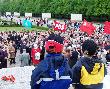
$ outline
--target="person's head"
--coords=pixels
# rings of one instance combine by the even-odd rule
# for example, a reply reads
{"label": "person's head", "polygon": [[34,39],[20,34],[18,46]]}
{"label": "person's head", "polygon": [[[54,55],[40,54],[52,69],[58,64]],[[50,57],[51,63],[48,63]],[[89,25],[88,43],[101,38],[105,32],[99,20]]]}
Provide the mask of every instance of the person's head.
{"label": "person's head", "polygon": [[26,45],[26,41],[23,41],[23,45]]}
{"label": "person's head", "polygon": [[[105,50],[107,51],[106,52],[109,54],[110,54],[110,48]],[[109,45],[109,47],[110,47],[110,46]]]}
{"label": "person's head", "polygon": [[15,45],[15,41],[12,41],[12,44]]}
{"label": "person's head", "polygon": [[7,45],[7,41],[4,41],[4,45]]}
{"label": "person's head", "polygon": [[47,41],[45,43],[45,48],[48,53],[61,53],[63,50],[63,38],[60,36],[55,34],[51,34],[47,39]]}
{"label": "person's head", "polygon": [[98,48],[96,43],[92,40],[86,40],[82,45],[82,49],[83,53],[89,56],[93,56],[96,52]]}
{"label": "person's head", "polygon": [[66,57],[70,57],[71,55],[71,50],[70,49],[66,49],[64,55]]}
{"label": "person's head", "polygon": [[10,46],[14,45],[12,43],[12,41],[10,41],[9,46]]}
{"label": "person's head", "polygon": [[26,53],[26,49],[23,49],[23,53]]}
{"label": "person's head", "polygon": [[38,45],[36,43],[32,46],[34,46],[34,48],[38,48]]}
{"label": "person's head", "polygon": [[110,54],[110,49],[109,50],[108,48],[107,53]]}

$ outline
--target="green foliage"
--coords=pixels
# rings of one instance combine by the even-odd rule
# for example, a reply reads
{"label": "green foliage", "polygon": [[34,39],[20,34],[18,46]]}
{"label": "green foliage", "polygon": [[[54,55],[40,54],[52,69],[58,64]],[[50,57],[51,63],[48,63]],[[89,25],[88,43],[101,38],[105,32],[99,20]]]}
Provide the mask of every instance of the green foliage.
{"label": "green foliage", "polygon": [[38,32],[42,31],[46,31],[45,30],[34,28],[30,28],[18,27],[0,27],[0,31],[21,31],[19,32],[24,31],[40,31]]}
{"label": "green foliage", "polygon": [[109,17],[110,11],[110,1],[108,0],[0,0],[0,12],[8,12],[6,11],[15,12],[19,12],[23,13],[28,12],[36,13],[38,14],[44,12],[49,12],[55,14],[61,14],[68,15],[72,13],[80,13],[87,16],[95,16],[108,15]]}
{"label": "green foliage", "polygon": [[44,31],[48,31],[50,29],[46,27],[36,26],[31,27],[33,28],[40,29]]}

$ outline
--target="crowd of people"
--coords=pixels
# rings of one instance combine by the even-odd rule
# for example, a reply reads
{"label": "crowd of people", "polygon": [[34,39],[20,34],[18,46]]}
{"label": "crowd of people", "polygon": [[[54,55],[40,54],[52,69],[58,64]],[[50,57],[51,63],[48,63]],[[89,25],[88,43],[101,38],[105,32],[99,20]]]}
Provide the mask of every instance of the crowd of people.
{"label": "crowd of people", "polygon": [[[20,54],[22,54],[24,52],[23,49],[26,49],[26,52],[29,53],[30,58],[31,60],[31,50],[35,43],[37,44],[39,43],[37,42],[42,40],[43,42],[44,37],[38,33],[33,31],[31,32],[18,32],[12,31],[14,32],[8,31],[10,32],[1,32],[0,35],[0,48],[1,48],[0,52],[1,58],[0,56],[1,61],[1,65],[2,63],[1,68],[2,68],[5,62],[5,68],[6,66],[7,68],[6,63],[7,65],[6,60],[9,60],[10,62],[10,66],[13,62],[14,64],[16,63],[15,59],[17,51],[18,50],[20,50]],[[29,65],[30,61],[30,59],[28,64],[29,66],[30,64]],[[41,42],[40,44],[42,45]]]}
{"label": "crowd of people", "polygon": [[[23,20],[28,19],[26,20],[31,20],[29,21],[33,24],[32,25],[36,26],[40,26],[45,27],[52,28],[54,20],[55,19],[51,20],[53,19],[42,18],[38,17],[39,18],[31,17],[19,17],[11,15],[4,15],[0,17],[2,19],[0,20],[4,20],[2,21],[1,21],[0,25],[9,25],[9,22],[6,22],[6,21],[10,21],[15,22],[16,25],[22,25],[23,24]],[[79,28],[79,27],[81,23],[79,22],[74,22],[70,20],[66,20],[68,19],[65,20],[61,23],[65,23],[66,24],[68,28],[66,29],[70,29]],[[59,21],[60,21],[60,20],[59,19]],[[5,20],[5,23],[4,22]]]}
{"label": "crowd of people", "polygon": [[[52,26],[52,20],[49,20],[45,18],[43,20],[42,18],[32,18],[32,17],[17,17],[17,16],[13,16],[13,15],[5,15],[0,17],[1,18],[1,20],[3,20],[3,21],[1,21],[0,25],[10,25],[8,21],[10,21],[10,22],[12,21],[12,22],[15,22],[16,25],[22,25],[23,24],[23,20],[27,19],[27,20],[30,20],[31,23],[32,23],[32,25],[34,25],[34,26],[43,26],[43,27],[49,27],[49,28],[52,28],[51,26]],[[4,21],[6,21],[4,22]],[[7,21],[7,22],[6,22]]]}
{"label": "crowd of people", "polygon": [[[109,56],[107,56],[110,52],[107,52],[106,47],[108,47],[110,44],[110,35],[102,34],[104,33],[99,31],[101,30],[99,28],[96,33],[90,36],[87,35],[89,34],[80,31],[79,29],[71,29],[73,30],[68,30],[65,32],[64,33],[56,31],[57,32],[55,32],[51,30],[44,32],[31,31],[27,31],[15,32],[17,31],[10,32],[12,31],[6,32],[1,32],[0,35],[0,51],[1,57],[0,57],[2,61],[1,62],[5,60],[5,62],[2,63],[4,63],[6,62],[7,58],[10,62],[10,66],[13,62],[15,65],[16,61],[15,59],[17,50],[20,50],[20,54],[22,54],[24,52],[23,49],[26,49],[26,53],[29,53],[30,58],[29,59],[28,57],[29,61],[28,65],[31,65],[34,61],[36,65],[36,62],[33,60],[36,60],[33,55],[35,55],[35,49],[37,49],[38,52],[40,53],[40,58],[37,59],[43,60],[44,57],[46,53],[45,50],[45,42],[49,35],[53,33],[57,34],[64,38],[64,45],[63,54],[69,59],[71,67],[75,64],[75,60],[76,62],[78,58],[82,56],[81,46],[85,40],[90,39],[96,42],[99,48],[96,54],[97,56],[98,57],[104,61],[105,63],[110,60]],[[5,65],[3,64],[1,68]],[[72,60],[75,59],[74,61]],[[72,63],[74,64],[71,64]]]}
{"label": "crowd of people", "polygon": [[[20,67],[35,65],[33,66],[37,66],[33,72],[32,76],[31,85],[32,89],[51,89],[54,86],[55,86],[53,89],[59,89],[60,85],[56,88],[54,88],[58,85],[54,85],[55,83],[53,85],[47,85],[43,88],[44,86],[39,86],[39,84],[43,84],[45,85],[45,81],[41,83],[39,80],[42,77],[50,78],[50,76],[55,80],[59,80],[59,76],[61,75],[65,76],[69,75],[71,77],[73,85],[74,83],[76,88],[77,89],[102,89],[102,84],[100,84],[100,83],[103,78],[105,74],[103,75],[104,68],[102,64],[100,65],[97,64],[110,62],[110,34],[107,34],[103,33],[103,28],[102,26],[98,27],[97,28],[95,32],[91,36],[84,32],[80,31],[80,24],[82,23],[68,21],[64,21],[67,25],[68,27],[66,32],[64,32],[49,30],[44,32],[40,31],[28,31],[24,30],[20,31],[12,31],[0,32],[0,68],[7,68],[7,64],[8,60],[11,66],[13,64],[16,65],[16,55],[18,50],[20,51],[20,55],[19,60],[21,63]],[[46,25],[50,28],[52,28],[53,23],[48,24],[48,20],[44,19],[46,20],[37,19],[32,22],[32,23],[37,25],[38,26],[42,26]],[[96,82],[92,81],[93,80],[87,80],[86,75],[85,77],[86,73],[90,79],[92,78],[91,75],[94,75],[97,80]],[[62,89],[67,89],[69,83],[70,85],[71,83],[70,79],[62,85],[65,85],[65,88]],[[98,69],[95,67],[99,67],[98,68],[99,75],[96,75],[95,68]],[[58,71],[62,73],[57,75]],[[65,65],[66,65],[66,69],[64,69],[64,65]],[[64,75],[63,74],[64,71],[66,71]],[[63,65],[62,66],[62,62],[64,62]],[[51,67],[46,67],[49,65]],[[61,38],[62,39],[64,40],[62,42]],[[78,82],[79,83],[81,84],[79,86]],[[88,85],[92,85],[93,86],[88,86]],[[49,70],[48,74],[47,70]],[[56,72],[56,76],[55,78],[55,74]],[[97,78],[101,77],[101,79]],[[38,82],[37,86],[36,82]],[[94,86],[94,84],[98,85]],[[64,84],[67,84],[67,88],[66,85]],[[64,61],[61,60],[64,59]],[[50,88],[47,87],[50,86]],[[94,88],[94,87],[96,87],[98,88]],[[87,64],[89,63],[90,65]]]}

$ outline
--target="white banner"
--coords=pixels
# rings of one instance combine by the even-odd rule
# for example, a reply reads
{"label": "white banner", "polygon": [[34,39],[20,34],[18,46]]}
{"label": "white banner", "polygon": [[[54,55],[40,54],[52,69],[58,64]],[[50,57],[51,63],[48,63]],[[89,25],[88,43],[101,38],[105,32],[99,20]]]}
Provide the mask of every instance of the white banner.
{"label": "white banner", "polygon": [[16,12],[14,12],[14,16],[15,16],[19,17],[20,15],[20,13]]}
{"label": "white banner", "polygon": [[6,12],[6,16],[9,15],[11,15],[11,12]]}
{"label": "white banner", "polygon": [[32,13],[25,13],[25,17],[32,17]]}
{"label": "white banner", "polygon": [[71,20],[76,21],[82,21],[82,14],[71,14]]}
{"label": "white banner", "polygon": [[51,13],[42,13],[42,19],[47,18],[51,18]]}

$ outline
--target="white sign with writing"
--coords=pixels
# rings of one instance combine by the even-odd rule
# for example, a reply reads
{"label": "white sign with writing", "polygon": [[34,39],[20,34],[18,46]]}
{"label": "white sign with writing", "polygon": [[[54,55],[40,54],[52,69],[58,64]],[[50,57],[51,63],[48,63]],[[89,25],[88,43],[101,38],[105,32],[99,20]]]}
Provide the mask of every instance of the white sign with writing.
{"label": "white sign with writing", "polygon": [[14,12],[14,16],[15,16],[19,17],[20,15],[20,13],[16,12]]}
{"label": "white sign with writing", "polygon": [[32,17],[32,13],[25,13],[25,17]]}
{"label": "white sign with writing", "polygon": [[82,21],[82,14],[71,14],[71,20],[76,21]]}
{"label": "white sign with writing", "polygon": [[6,12],[6,16],[9,15],[11,15],[11,12]]}
{"label": "white sign with writing", "polygon": [[42,17],[43,19],[46,18],[51,18],[51,13],[42,13]]}

